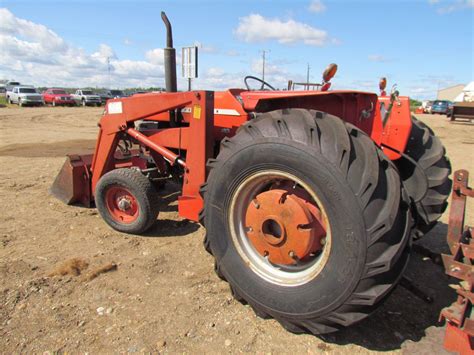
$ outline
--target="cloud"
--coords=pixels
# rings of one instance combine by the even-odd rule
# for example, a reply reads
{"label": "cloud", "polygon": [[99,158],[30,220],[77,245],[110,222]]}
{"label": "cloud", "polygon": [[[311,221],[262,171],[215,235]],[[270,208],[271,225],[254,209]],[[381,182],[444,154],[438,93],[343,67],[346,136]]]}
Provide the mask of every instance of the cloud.
{"label": "cloud", "polygon": [[198,47],[199,52],[208,53],[217,53],[218,51],[219,50],[215,47],[211,45],[207,45],[197,41],[193,44]]}
{"label": "cloud", "polygon": [[220,49],[212,45],[206,44],[204,44],[198,41],[194,41],[194,45],[198,47],[200,53],[216,54],[234,57],[241,55],[238,51],[232,49],[230,50],[226,50]]}
{"label": "cloud", "polygon": [[128,38],[124,38],[123,41],[124,45],[131,46],[129,45],[133,45],[133,41]]}
{"label": "cloud", "polygon": [[350,87],[355,89],[358,90],[363,90],[370,91],[375,92],[373,91],[378,90],[378,81],[362,80],[356,80],[351,82]]}
{"label": "cloud", "polygon": [[378,62],[380,63],[387,62],[390,60],[385,57],[385,56],[377,54],[373,54],[368,56],[368,60],[372,62]]}
{"label": "cloud", "polygon": [[437,97],[437,93],[439,89],[445,88],[461,83],[452,76],[450,75],[419,75],[406,85],[403,85],[405,88],[401,93],[417,99],[434,99]]}
{"label": "cloud", "polygon": [[[40,86],[111,86],[116,87],[139,86],[164,86],[163,49],[151,49],[145,53],[145,60],[137,60],[119,59],[112,47],[104,43],[99,45],[98,49],[92,53],[88,53],[82,49],[66,41],[56,33],[43,25],[17,17],[7,9],[0,7],[0,77],[19,80],[21,82]],[[110,77],[108,73],[110,68]]]}
{"label": "cloud", "polygon": [[[205,90],[226,90],[229,88],[239,88],[243,87],[243,77],[246,76],[242,73],[234,73],[226,72],[223,68],[217,67],[210,67],[198,78],[193,80],[192,88],[199,88]],[[185,85],[183,82],[183,86]]]}
{"label": "cloud", "polygon": [[240,56],[240,52],[236,51],[238,50],[231,50],[233,49],[226,51],[225,53],[227,56],[234,57]]}
{"label": "cloud", "polygon": [[284,21],[276,18],[270,19],[257,14],[250,14],[250,15],[240,18],[238,26],[234,32],[239,39],[246,42],[260,42],[274,40],[282,44],[292,44],[300,42],[308,45],[319,46],[325,45],[329,39],[327,32],[323,30],[318,29],[306,24],[292,20]]}
{"label": "cloud", "polygon": [[147,59],[147,61],[153,64],[162,65],[164,64],[164,50],[161,48],[158,48],[147,51],[145,54],[145,58]]}
{"label": "cloud", "polygon": [[[265,72],[266,76],[279,75],[287,74],[287,71],[283,69],[277,65],[272,63],[268,61],[266,61],[265,66]],[[263,64],[263,60],[261,57],[260,59],[256,59],[252,61],[251,68],[252,72],[261,74],[262,72]]]}
{"label": "cloud", "polygon": [[325,11],[326,10],[326,6],[324,4],[321,0],[312,0],[308,8],[310,12],[317,13],[321,13]]}
{"label": "cloud", "polygon": [[451,3],[445,4],[439,0],[428,0],[429,4],[432,5],[437,6],[437,10],[436,8],[437,13],[442,14],[442,15],[451,13],[457,11],[472,8],[474,8],[474,0],[456,0],[449,2]]}
{"label": "cloud", "polygon": [[115,59],[117,59],[117,56],[111,47],[105,44],[100,44],[99,49],[98,51],[93,53],[91,56],[92,58],[96,59],[102,63],[106,63],[110,60]]}
{"label": "cloud", "polygon": [[60,50],[66,50],[68,46],[65,41],[54,32],[43,25],[34,23],[26,20],[15,17],[10,11],[4,8],[0,8],[0,16],[1,20],[0,25],[0,33],[4,35],[17,35],[21,38],[29,38],[37,42],[42,42],[44,49],[53,51]]}

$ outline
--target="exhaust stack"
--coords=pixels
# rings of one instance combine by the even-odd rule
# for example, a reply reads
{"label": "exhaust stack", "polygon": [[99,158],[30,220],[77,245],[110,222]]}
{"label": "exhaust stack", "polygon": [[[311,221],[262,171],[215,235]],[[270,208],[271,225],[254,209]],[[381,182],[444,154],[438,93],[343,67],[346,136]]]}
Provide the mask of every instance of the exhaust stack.
{"label": "exhaust stack", "polygon": [[172,30],[171,23],[163,10],[161,13],[161,17],[165,25],[167,32],[166,42],[166,46],[164,49],[165,78],[166,88],[166,92],[177,92],[176,62],[176,52],[174,47],[173,49],[173,43]]}

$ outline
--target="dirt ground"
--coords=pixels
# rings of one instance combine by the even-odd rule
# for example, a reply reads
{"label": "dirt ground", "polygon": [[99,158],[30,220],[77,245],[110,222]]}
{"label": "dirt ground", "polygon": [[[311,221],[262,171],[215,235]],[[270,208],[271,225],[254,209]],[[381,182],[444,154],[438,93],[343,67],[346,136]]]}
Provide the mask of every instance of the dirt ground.
{"label": "dirt ground", "polygon": [[[444,353],[442,342],[444,328],[437,321],[439,310],[454,301],[454,292],[448,286],[449,281],[442,268],[419,254],[413,253],[406,275],[435,300],[432,304],[426,303],[403,287],[399,287],[378,311],[368,319],[344,331],[322,337],[290,334],[275,321],[257,318],[251,309],[233,300],[227,284],[214,275],[212,258],[202,248],[204,229],[197,224],[179,219],[173,198],[177,195],[166,189],[160,219],[146,236],[132,236],[115,232],[105,224],[94,209],[66,206],[48,194],[48,190],[63,162],[65,153],[88,151],[93,147],[97,131],[96,125],[102,110],[98,108],[44,108],[0,108],[0,194],[3,208],[0,217],[0,346],[2,353],[80,352],[101,353],[145,352],[194,353],[209,352],[296,353],[353,353],[362,354],[381,351],[431,353]],[[420,115],[420,119],[429,124],[444,143],[455,169],[466,168],[474,173],[473,150],[473,125],[461,122],[452,124],[443,116]],[[435,252],[448,251],[445,242],[447,217],[446,212],[439,225],[419,243]],[[117,267],[90,280],[89,275],[112,262]],[[468,223],[473,224],[474,207],[471,203]],[[74,258],[78,258],[67,265],[61,264]]]}

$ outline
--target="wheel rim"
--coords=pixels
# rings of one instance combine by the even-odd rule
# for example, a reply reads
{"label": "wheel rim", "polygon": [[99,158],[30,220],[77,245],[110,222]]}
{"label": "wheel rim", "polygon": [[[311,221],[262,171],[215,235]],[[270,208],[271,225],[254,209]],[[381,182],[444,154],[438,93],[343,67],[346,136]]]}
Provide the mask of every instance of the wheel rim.
{"label": "wheel rim", "polygon": [[107,209],[109,212],[111,217],[117,222],[124,224],[129,224],[134,222],[138,218],[139,212],[139,207],[138,203],[136,199],[130,191],[122,186],[115,185],[108,188],[105,194],[105,201]]}
{"label": "wheel rim", "polygon": [[231,236],[237,251],[244,261],[254,272],[267,281],[284,286],[296,286],[304,284],[315,278],[324,267],[329,257],[331,246],[331,232],[327,214],[316,194],[302,180],[291,174],[277,170],[270,170],[256,173],[246,178],[239,186],[232,197],[228,216]]}

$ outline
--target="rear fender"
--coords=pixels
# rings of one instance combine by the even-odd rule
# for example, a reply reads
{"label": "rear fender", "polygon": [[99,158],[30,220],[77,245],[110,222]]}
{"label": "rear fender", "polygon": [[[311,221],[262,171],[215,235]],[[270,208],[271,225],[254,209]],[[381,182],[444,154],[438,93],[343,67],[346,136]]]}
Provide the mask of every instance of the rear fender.
{"label": "rear fender", "polygon": [[380,145],[382,138],[382,122],[377,110],[378,103],[376,94],[363,92],[351,91],[332,91],[328,92],[314,91],[310,92],[298,91],[273,91],[269,92],[246,92],[240,93],[244,102],[244,107],[247,111],[262,112],[266,112],[280,109],[295,108],[312,109],[322,111],[336,116],[354,125],[371,136],[375,143]]}
{"label": "rear fender", "polygon": [[[398,160],[401,156],[398,152],[404,152],[410,136],[412,125],[409,98],[407,97],[399,97],[399,102],[395,102],[393,106],[390,114],[383,128],[382,148],[387,156],[392,160]],[[379,97],[380,108],[381,116],[388,110],[390,103],[390,97]]]}

